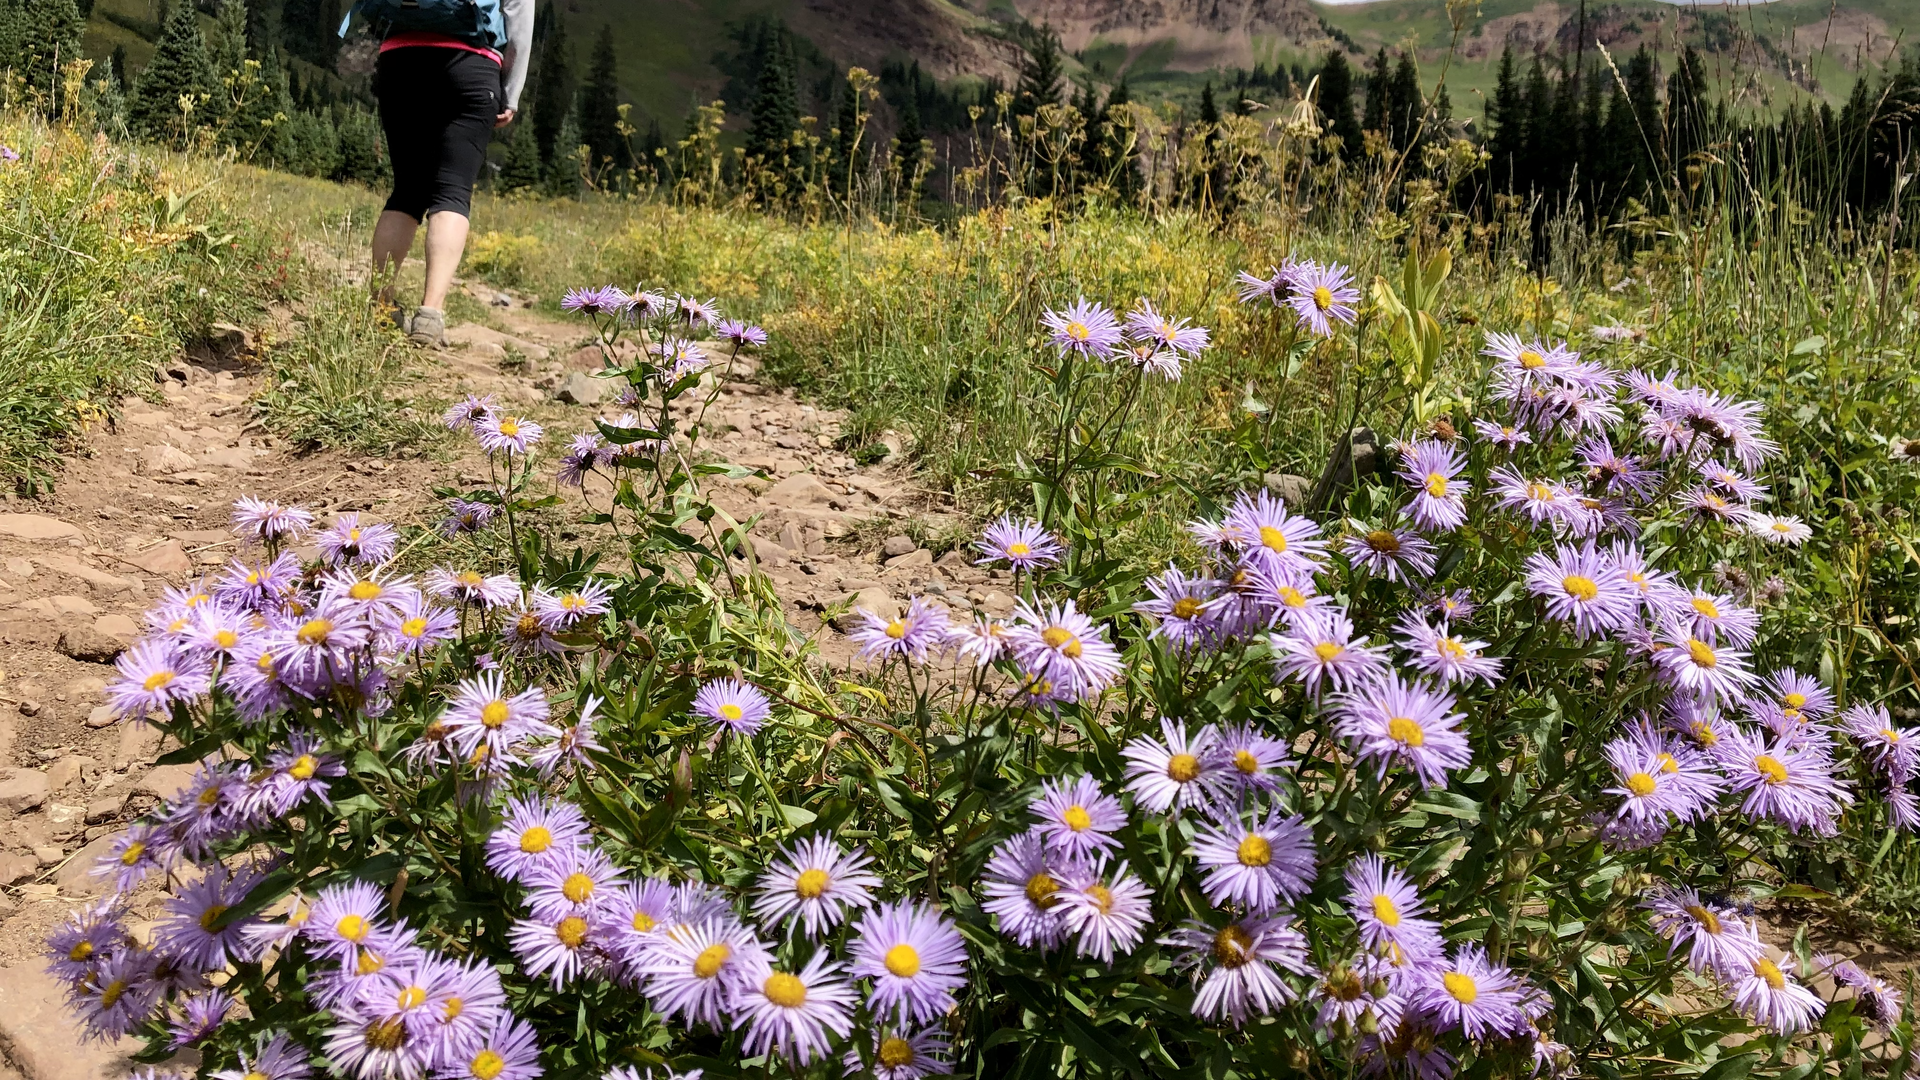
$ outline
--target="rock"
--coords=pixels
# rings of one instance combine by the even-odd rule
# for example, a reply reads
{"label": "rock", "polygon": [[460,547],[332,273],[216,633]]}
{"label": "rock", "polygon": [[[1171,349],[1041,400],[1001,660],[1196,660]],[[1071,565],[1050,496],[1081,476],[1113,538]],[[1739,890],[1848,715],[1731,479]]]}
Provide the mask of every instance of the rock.
{"label": "rock", "polygon": [[139,625],[129,616],[118,613],[108,613],[94,620],[93,628],[96,633],[118,640],[124,645],[130,645],[142,635]]}
{"label": "rock", "polygon": [[968,598],[975,606],[993,617],[1004,618],[1012,614],[1015,606],[1014,600],[1005,594],[997,591],[990,591],[976,598],[970,593]]}
{"label": "rock", "polygon": [[750,534],[756,560],[764,565],[776,567],[786,565],[790,560],[790,551],[776,541],[754,534]]}
{"label": "rock", "polygon": [[537,363],[546,361],[551,355],[551,351],[544,346],[511,336],[502,336],[501,345],[510,352],[517,351],[527,360]]}
{"label": "rock", "polygon": [[968,570],[972,568],[972,561],[967,552],[957,547],[948,551],[935,560],[935,565],[951,570]]}
{"label": "rock", "polygon": [[125,561],[129,564],[149,573],[161,576],[181,576],[191,573],[194,565],[179,540],[169,540],[129,557]]}
{"label": "rock", "polygon": [[41,866],[40,862],[34,855],[26,854],[0,853],[0,886],[12,886],[29,879],[38,873]]}
{"label": "rock", "polygon": [[865,621],[860,614],[863,610],[880,618],[889,620],[897,618],[900,612],[899,604],[885,588],[873,586],[840,596],[834,601],[834,605],[851,604],[849,610],[834,620],[834,627],[843,632],[849,632],[864,625]]}
{"label": "rock", "polygon": [[161,765],[148,770],[134,786],[134,792],[152,795],[163,800],[170,800],[190,785],[197,770],[193,765]]}
{"label": "rock", "polygon": [[55,883],[63,894],[83,896],[101,895],[111,889],[110,877],[93,875],[91,871],[101,857],[108,855],[117,835],[110,832],[89,842],[72,855],[55,875]]}
{"label": "rock", "polygon": [[891,558],[906,555],[916,550],[919,546],[909,537],[902,534],[896,534],[886,538],[882,545],[882,552],[884,556]]}
{"label": "rock", "polygon": [[784,523],[780,536],[780,542],[787,550],[797,556],[805,554],[807,545],[801,529],[797,523],[791,520]]}
{"label": "rock", "polygon": [[90,824],[97,824],[117,816],[121,811],[128,797],[128,792],[122,791],[115,793],[105,794],[89,801],[86,807],[86,821]]}
{"label": "rock", "polygon": [[65,692],[71,700],[81,704],[98,701],[104,697],[105,681],[99,677],[87,676],[70,680],[65,687]]}
{"label": "rock", "polygon": [[119,712],[113,705],[100,705],[93,708],[86,718],[86,725],[90,728],[97,729],[111,726],[119,720]]}
{"label": "rock", "polygon": [[38,557],[39,564],[49,570],[78,579],[104,592],[113,593],[133,590],[135,585],[132,581],[97,569],[69,555],[44,555]]}
{"label": "rock", "polygon": [[16,645],[52,645],[60,638],[60,624],[48,614],[33,607],[23,606],[4,612],[0,612],[0,639]]}
{"label": "rock", "polygon": [[142,720],[129,721],[121,728],[118,745],[115,752],[113,765],[116,770],[126,769],[138,764],[149,762],[157,756],[164,734],[156,727]]}
{"label": "rock", "polygon": [[1355,487],[1357,481],[1367,479],[1385,470],[1387,460],[1378,443],[1377,437],[1370,428],[1363,426],[1353,430],[1350,438],[1339,438],[1321,475],[1307,499],[1304,509],[1311,514],[1322,513],[1331,508],[1336,500],[1344,501],[1344,496]]}
{"label": "rock", "polygon": [[53,792],[61,791],[71,784],[81,779],[88,766],[95,764],[91,758],[76,755],[64,757],[54,763],[45,774],[49,790]]}
{"label": "rock", "polygon": [[588,372],[603,370],[606,366],[603,353],[599,346],[589,345],[575,350],[567,355],[564,361],[565,366],[571,371]]}
{"label": "rock", "polygon": [[562,402],[581,405],[597,404],[604,396],[608,386],[607,382],[580,371],[576,371],[567,375],[559,384],[553,393],[555,398]]}
{"label": "rock", "polygon": [[764,496],[764,501],[775,505],[796,508],[812,508],[825,507],[838,498],[816,475],[808,473],[795,473],[773,485]]}
{"label": "rock", "polygon": [[506,335],[477,323],[459,323],[445,329],[444,339],[449,346],[471,345],[485,343],[501,347],[507,339]]}
{"label": "rock", "polygon": [[1311,493],[1313,482],[1308,478],[1288,473],[1270,472],[1263,475],[1263,482],[1268,491],[1285,502],[1289,507],[1298,510],[1304,506]]}
{"label": "rock", "polygon": [[52,540],[83,539],[83,534],[76,526],[50,516],[36,514],[0,513],[0,536],[23,540]]}
{"label": "rock", "polygon": [[15,580],[24,581],[33,577],[35,572],[34,564],[26,558],[16,557],[6,560],[5,566],[6,573]]}
{"label": "rock", "polygon": [[11,816],[39,807],[45,802],[50,792],[48,774],[33,769],[15,768],[10,778],[0,781],[0,810]]}
{"label": "rock", "polygon": [[41,868],[59,865],[65,858],[65,852],[63,848],[52,844],[43,844],[33,847],[32,853]]}
{"label": "rock", "polygon": [[60,635],[58,646],[61,652],[72,659],[103,664],[112,662],[128,647],[118,639],[97,632],[91,625],[85,626],[70,626]]}
{"label": "rock", "polygon": [[197,465],[189,454],[173,446],[164,444],[146,448],[139,456],[139,469],[142,474],[152,476],[166,476],[191,470]]}
{"label": "rock", "polygon": [[466,351],[470,356],[491,361],[501,361],[506,359],[507,355],[506,349],[501,345],[490,342],[478,342],[466,347]]}
{"label": "rock", "polygon": [[504,293],[494,292],[489,299],[490,306],[501,307],[511,307],[512,303],[512,299],[508,294]]}
{"label": "rock", "polygon": [[200,460],[200,464],[218,467],[244,470],[254,464],[256,456],[252,450],[242,447],[218,447],[204,452]]}
{"label": "rock", "polygon": [[912,551],[887,559],[884,565],[888,571],[929,567],[933,566],[933,558],[931,552],[925,549],[917,549]]}
{"label": "rock", "polygon": [[57,613],[65,615],[93,615],[98,613],[98,608],[90,601],[81,597],[65,594],[59,594],[48,598],[52,606]]}

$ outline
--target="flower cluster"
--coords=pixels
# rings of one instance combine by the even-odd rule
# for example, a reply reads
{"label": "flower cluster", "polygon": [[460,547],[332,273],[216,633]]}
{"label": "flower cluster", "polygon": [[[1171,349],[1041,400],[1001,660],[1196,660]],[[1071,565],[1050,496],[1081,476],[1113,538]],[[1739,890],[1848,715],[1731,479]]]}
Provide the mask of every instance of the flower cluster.
{"label": "flower cluster", "polygon": [[1105,305],[1080,298],[1063,310],[1047,310],[1041,319],[1050,341],[1062,356],[1072,355],[1110,362],[1124,356],[1139,370],[1155,374],[1170,382],[1179,380],[1184,362],[1194,359],[1211,346],[1210,330],[1191,324],[1190,320],[1163,315],[1144,298],[1123,319]]}
{"label": "flower cluster", "polygon": [[1270,268],[1268,275],[1263,277],[1245,271],[1238,273],[1239,299],[1244,303],[1264,301],[1293,310],[1297,320],[1297,328],[1323,338],[1332,336],[1334,322],[1354,325],[1360,295],[1349,268],[1339,263],[1289,260],[1284,265]]}

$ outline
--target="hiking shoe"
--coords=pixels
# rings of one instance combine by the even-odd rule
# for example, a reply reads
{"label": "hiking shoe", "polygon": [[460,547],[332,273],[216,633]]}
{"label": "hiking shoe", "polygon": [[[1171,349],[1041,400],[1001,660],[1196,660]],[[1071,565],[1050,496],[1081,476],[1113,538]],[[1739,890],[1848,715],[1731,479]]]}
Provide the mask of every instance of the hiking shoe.
{"label": "hiking shoe", "polygon": [[396,301],[389,301],[385,304],[384,313],[403,335],[410,331],[410,317],[405,307]]}
{"label": "hiking shoe", "polygon": [[422,306],[415,309],[413,316],[407,326],[408,338],[413,344],[429,347],[437,347],[445,344],[445,313],[439,309]]}

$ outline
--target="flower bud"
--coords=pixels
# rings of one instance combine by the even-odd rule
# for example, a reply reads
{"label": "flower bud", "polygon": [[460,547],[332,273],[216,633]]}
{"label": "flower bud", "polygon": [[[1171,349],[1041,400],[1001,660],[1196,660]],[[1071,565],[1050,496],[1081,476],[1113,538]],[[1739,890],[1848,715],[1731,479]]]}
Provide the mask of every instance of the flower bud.
{"label": "flower bud", "polygon": [[1287,1065],[1295,1071],[1304,1072],[1309,1068],[1312,1062],[1311,1054],[1306,1047],[1296,1044],[1288,1048],[1287,1055]]}
{"label": "flower bud", "polygon": [[1358,1025],[1360,1032],[1364,1035],[1375,1035],[1379,1029],[1379,1022],[1372,1009],[1367,1009],[1361,1014]]}
{"label": "flower bud", "polygon": [[1390,986],[1385,978],[1377,978],[1368,987],[1369,995],[1377,999],[1384,998],[1390,993]]}

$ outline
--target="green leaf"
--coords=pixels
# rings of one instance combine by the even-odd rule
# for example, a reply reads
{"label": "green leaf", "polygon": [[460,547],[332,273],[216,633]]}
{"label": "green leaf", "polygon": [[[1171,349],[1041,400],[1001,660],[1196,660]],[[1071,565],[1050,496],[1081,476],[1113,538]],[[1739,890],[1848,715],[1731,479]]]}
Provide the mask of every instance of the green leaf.
{"label": "green leaf", "polygon": [[1718,1061],[1702,1075],[1701,1080],[1743,1080],[1751,1071],[1760,1058],[1759,1054],[1750,1052],[1735,1055]]}
{"label": "green leaf", "polygon": [[1827,343],[1826,337],[1819,335],[1814,335],[1803,339],[1794,345],[1790,351],[1790,355],[1799,356],[1810,354],[1818,351],[1825,347]]}
{"label": "green leaf", "polygon": [[1454,792],[1442,789],[1425,792],[1413,802],[1413,808],[1457,818],[1473,823],[1480,822],[1482,810],[1480,804]]}

